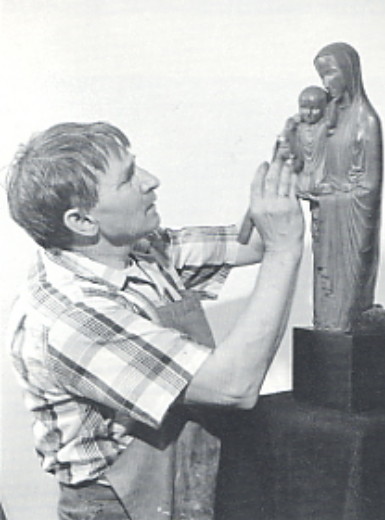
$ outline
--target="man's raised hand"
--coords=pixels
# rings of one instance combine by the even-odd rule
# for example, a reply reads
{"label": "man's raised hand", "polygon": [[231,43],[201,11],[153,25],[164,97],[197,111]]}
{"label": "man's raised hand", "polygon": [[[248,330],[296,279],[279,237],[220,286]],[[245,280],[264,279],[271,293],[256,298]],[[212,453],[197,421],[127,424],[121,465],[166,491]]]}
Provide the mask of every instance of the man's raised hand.
{"label": "man's raised hand", "polygon": [[291,160],[286,161],[276,160],[270,164],[266,163],[261,164],[256,173],[251,188],[249,215],[263,240],[265,252],[281,252],[301,248],[304,231],[304,222],[302,210],[296,194],[296,186],[297,176],[294,172]]}

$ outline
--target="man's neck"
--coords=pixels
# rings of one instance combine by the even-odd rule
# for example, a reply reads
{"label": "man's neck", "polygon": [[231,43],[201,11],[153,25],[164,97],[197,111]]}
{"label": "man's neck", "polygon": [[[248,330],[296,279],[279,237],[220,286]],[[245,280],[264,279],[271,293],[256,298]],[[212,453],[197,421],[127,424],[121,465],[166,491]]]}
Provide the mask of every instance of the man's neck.
{"label": "man's neck", "polygon": [[74,246],[73,250],[81,254],[94,261],[115,269],[125,269],[129,264],[129,256],[133,246],[128,245],[122,246],[104,246],[100,244],[90,246]]}

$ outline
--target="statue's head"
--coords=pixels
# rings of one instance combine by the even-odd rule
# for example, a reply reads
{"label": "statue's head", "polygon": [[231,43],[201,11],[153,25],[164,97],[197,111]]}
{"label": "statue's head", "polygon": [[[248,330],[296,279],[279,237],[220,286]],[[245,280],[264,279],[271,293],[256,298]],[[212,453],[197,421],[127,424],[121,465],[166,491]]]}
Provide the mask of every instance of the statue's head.
{"label": "statue's head", "polygon": [[351,100],[363,91],[359,56],[353,47],[345,43],[334,43],[324,47],[320,50],[315,58],[314,63],[326,89],[333,99],[340,102],[347,94]]}
{"label": "statue's head", "polygon": [[306,88],[300,93],[298,101],[299,105],[299,115],[301,121],[310,124],[315,124],[323,117],[327,103],[327,92],[320,87],[315,86],[311,86]]}

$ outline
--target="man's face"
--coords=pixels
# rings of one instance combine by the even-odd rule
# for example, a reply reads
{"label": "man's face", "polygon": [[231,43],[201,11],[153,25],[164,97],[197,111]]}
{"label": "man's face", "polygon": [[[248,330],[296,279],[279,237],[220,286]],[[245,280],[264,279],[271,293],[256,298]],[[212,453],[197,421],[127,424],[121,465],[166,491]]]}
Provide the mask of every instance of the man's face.
{"label": "man's face", "polygon": [[340,100],[342,97],[347,87],[343,73],[336,60],[333,56],[322,56],[316,59],[315,65],[318,72],[321,78],[326,89],[329,93],[331,97]]}
{"label": "man's face", "polygon": [[111,155],[106,173],[98,173],[98,202],[95,207],[90,210],[90,215],[98,221],[100,232],[111,244],[118,246],[129,245],[158,228],[160,219],[154,204],[156,197],[154,191],[159,185],[158,179],[135,164],[135,158],[129,150],[122,152],[122,156]]}

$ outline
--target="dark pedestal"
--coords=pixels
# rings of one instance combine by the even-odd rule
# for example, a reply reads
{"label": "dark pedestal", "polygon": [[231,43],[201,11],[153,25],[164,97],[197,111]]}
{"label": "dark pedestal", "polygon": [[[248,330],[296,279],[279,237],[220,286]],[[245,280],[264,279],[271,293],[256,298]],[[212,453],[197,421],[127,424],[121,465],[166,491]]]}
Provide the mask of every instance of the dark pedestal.
{"label": "dark pedestal", "polygon": [[329,407],[347,411],[358,412],[379,408],[385,408],[385,336],[376,334],[362,334],[352,335],[336,332],[329,332],[297,327],[294,331],[293,356],[293,388],[295,399],[321,406]]}
{"label": "dark pedestal", "polygon": [[318,407],[294,400],[292,393],[286,392],[262,397],[253,411],[235,414],[223,432],[223,450],[218,481],[216,520],[385,520],[385,412],[379,411],[352,414],[348,412]]}

